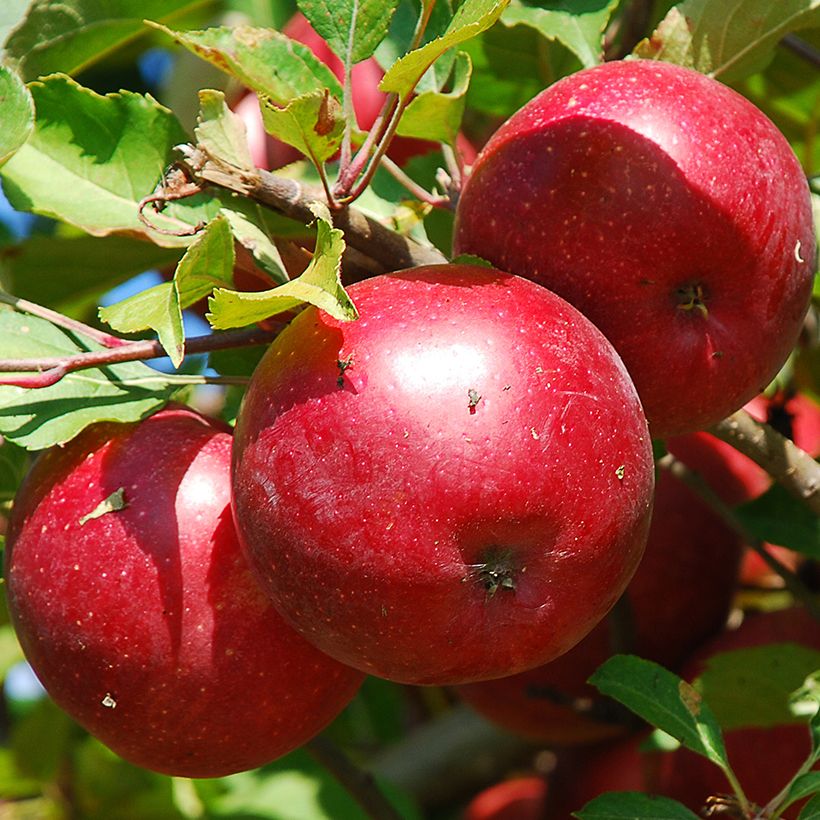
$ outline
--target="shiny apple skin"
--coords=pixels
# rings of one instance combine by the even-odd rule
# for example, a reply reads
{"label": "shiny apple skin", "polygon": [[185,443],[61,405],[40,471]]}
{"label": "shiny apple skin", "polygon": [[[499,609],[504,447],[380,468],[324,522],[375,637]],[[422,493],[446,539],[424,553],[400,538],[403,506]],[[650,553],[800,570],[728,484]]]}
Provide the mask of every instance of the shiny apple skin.
{"label": "shiny apple skin", "polygon": [[[706,641],[722,629],[735,594],[743,541],[713,511],[676,477],[662,471],[656,484],[653,516],[644,557],[626,591],[631,623],[631,643],[623,649],[675,669]],[[595,688],[585,682],[616,649],[608,617],[574,648],[548,664],[511,677],[465,685],[454,691],[484,717],[510,731],[554,746],[575,746],[601,741],[624,733],[628,728],[621,722],[588,716],[572,706],[558,701],[562,696],[600,706],[602,699]],[[708,481],[724,502],[732,505],[748,498],[744,477],[735,473],[735,463],[726,450],[736,451],[705,433],[695,433],[669,441],[671,452]]]}
{"label": "shiny apple skin", "polygon": [[[538,281],[568,300],[596,324],[613,343],[634,379],[654,438],[701,430],[740,407],[766,386],[795,344],[809,302],[815,259],[815,243],[806,177],[786,140],[759,110],[731,89],[694,71],[666,63],[632,60],[604,64],[562,79],[529,102],[495,133],[478,157],[458,203],[454,242],[456,253],[474,253],[503,269]],[[705,312],[678,293],[685,288],[700,289]]]}
{"label": "shiny apple skin", "polygon": [[573,308],[542,287],[499,271],[446,264],[379,276],[350,287],[362,318],[344,324],[313,308],[300,315],[272,345],[253,376],[238,418],[233,468],[235,518],[256,570],[281,613],[306,637],[338,660],[379,676],[407,683],[443,684],[496,677],[535,666],[571,648],[609,610],[632,575],[642,554],[651,510],[653,467],[646,423],[629,376],[603,336]]}
{"label": "shiny apple skin", "polygon": [[[89,731],[124,758],[140,766],[175,775],[212,778],[259,766],[297,747],[321,730],[351,700],[363,676],[317,651],[284,623],[257,585],[240,549],[230,511],[230,458],[232,438],[226,428],[182,407],[171,407],[137,424],[97,424],[66,445],[46,451],[37,461],[16,498],[7,542],[6,565],[10,612],[27,659],[55,702]],[[87,520],[82,519],[121,487],[127,507]]]}

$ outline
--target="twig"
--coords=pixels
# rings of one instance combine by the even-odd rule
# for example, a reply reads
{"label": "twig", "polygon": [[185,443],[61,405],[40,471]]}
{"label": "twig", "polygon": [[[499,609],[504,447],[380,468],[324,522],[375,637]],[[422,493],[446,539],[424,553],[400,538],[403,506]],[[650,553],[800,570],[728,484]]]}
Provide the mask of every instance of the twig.
{"label": "twig", "polygon": [[339,747],[328,738],[320,735],[309,741],[305,747],[317,761],[332,773],[372,820],[401,820],[401,816],[380,790],[371,773],[358,767],[343,753]]}
{"label": "twig", "polygon": [[[0,360],[0,372],[36,374],[26,376],[0,377],[0,385],[10,385],[31,388],[45,387],[55,383],[69,373],[79,370],[125,362],[143,360],[165,355],[164,349],[158,340],[147,340],[128,343],[116,348],[78,353],[62,357],[52,357]],[[185,343],[185,355],[243,346],[267,344],[277,336],[281,328],[269,330],[254,327],[249,329],[218,331],[206,336],[189,338]]]}
{"label": "twig", "polygon": [[744,410],[740,410],[709,428],[709,432],[731,445],[759,465],[796,497],[804,502],[815,514],[820,515],[820,465],[808,454],[768,425],[758,422]]}
{"label": "twig", "polygon": [[788,34],[781,39],[781,44],[816,68],[820,68],[820,51],[807,41],[793,34]]}
{"label": "twig", "polygon": [[787,589],[794,597],[802,603],[814,618],[820,621],[820,605],[798,576],[773,556],[742,522],[729,505],[722,501],[707,483],[694,471],[669,452],[657,461],[658,468],[666,470],[689,488],[715,512],[727,526],[739,535],[749,548],[753,550],[782,578]]}
{"label": "twig", "polygon": [[420,201],[434,207],[442,207],[449,208],[451,203],[448,197],[433,194],[429,192],[422,186],[417,183],[399,166],[386,155],[382,157],[381,164],[396,180]]}
{"label": "twig", "polygon": [[107,348],[113,348],[131,344],[128,340],[106,333],[40,305],[14,296],[0,289],[0,302],[10,305],[17,310],[43,319],[72,332],[77,332],[89,338]]}
{"label": "twig", "polygon": [[[251,174],[208,154],[200,148],[186,145],[179,148],[192,175],[205,182],[248,197],[304,224],[314,221],[315,217],[309,207],[310,203],[321,200],[323,196],[319,190],[309,188],[296,181],[259,169]],[[394,231],[355,208],[347,207],[334,214],[334,225],[344,231],[347,243],[389,270],[445,263],[447,258],[435,248],[423,245]]]}

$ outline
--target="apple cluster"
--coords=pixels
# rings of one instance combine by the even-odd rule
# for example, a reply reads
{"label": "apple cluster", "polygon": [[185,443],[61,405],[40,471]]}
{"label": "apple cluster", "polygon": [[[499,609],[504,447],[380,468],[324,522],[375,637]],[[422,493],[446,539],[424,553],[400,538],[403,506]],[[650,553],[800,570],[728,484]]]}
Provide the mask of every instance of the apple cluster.
{"label": "apple cluster", "polygon": [[[548,88],[503,125],[479,155],[458,203],[454,250],[488,259],[494,267],[455,263],[382,274],[349,287],[361,318],[346,324],[313,307],[303,310],[269,347],[248,388],[233,434],[221,424],[175,405],[135,424],[100,423],[40,457],[17,496],[7,539],[6,564],[10,610],[28,660],[56,702],[113,750],[139,765],[176,775],[217,776],[258,766],[308,741],[350,701],[366,673],[405,683],[456,686],[463,697],[501,723],[560,744],[616,734],[618,728],[555,703],[550,691],[585,698],[584,680],[612,648],[605,618],[622,595],[633,613],[636,651],[675,667],[723,625],[744,546],[664,475],[656,487],[650,436],[669,438],[669,450],[720,482],[729,504],[749,494],[702,429],[748,402],[782,365],[798,334],[811,289],[814,243],[806,181],[786,141],[754,106],[711,79],[679,67],[632,60],[583,71]],[[659,607],[658,588],[675,590]]]}

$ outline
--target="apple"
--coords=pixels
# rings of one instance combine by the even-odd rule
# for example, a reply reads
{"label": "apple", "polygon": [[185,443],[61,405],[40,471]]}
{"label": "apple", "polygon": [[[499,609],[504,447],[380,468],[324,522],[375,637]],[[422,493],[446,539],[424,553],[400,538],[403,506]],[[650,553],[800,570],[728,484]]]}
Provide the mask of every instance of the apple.
{"label": "apple", "polygon": [[17,495],[6,544],[6,574],[10,614],[28,661],[55,702],[101,741],[132,763],[169,774],[196,777],[220,776],[259,766],[301,745],[333,719],[357,691],[363,676],[320,653],[283,622],[257,585],[242,554],[231,517],[229,476],[232,438],[223,426],[182,407],[170,407],[136,424],[96,423],[66,445],[46,451],[36,462]]}
{"label": "apple", "polygon": [[361,314],[359,321],[343,323],[312,307],[300,314],[271,346],[254,373],[238,417],[233,465],[234,513],[252,563],[276,606],[299,632],[336,659],[379,676],[405,683],[445,684],[502,676],[541,664],[575,645],[617,600],[641,558],[649,522],[653,484],[653,464],[646,423],[628,374],[606,339],[575,309],[539,285],[495,270],[466,265],[440,265],[383,275],[354,284],[349,291]]}
{"label": "apple", "polygon": [[[731,788],[719,769],[704,758],[684,748],[668,753],[640,751],[645,737],[639,736],[595,749],[566,771],[569,776],[551,782],[551,793],[562,808],[550,817],[562,820],[597,795],[607,791],[635,790],[670,796],[682,802],[694,811],[699,811],[709,796],[731,793]],[[724,732],[729,761],[749,799],[762,806],[779,793],[807,758],[811,747],[808,729],[805,722],[769,727],[735,728]],[[684,672],[684,677],[692,679],[702,672],[710,657],[721,652],[779,642],[794,642],[820,651],[820,625],[801,607],[774,612],[748,615],[738,629],[724,632],[706,647]],[[795,818],[800,811],[791,808],[784,817]]]}
{"label": "apple", "polygon": [[[264,129],[258,99],[254,92],[246,92],[232,108],[242,119],[246,127],[252,157],[256,166],[267,169],[278,169],[304,157],[296,149],[267,135]],[[372,57],[353,66],[351,80],[353,108],[360,128],[367,131],[373,126],[387,97],[378,87],[384,72],[376,60]],[[315,30],[301,12],[295,12],[283,29],[284,34],[308,47],[319,60],[329,67],[340,81],[344,82],[344,65],[327,43]],[[429,153],[438,148],[438,143],[407,137],[394,137],[388,150],[388,156],[399,165],[404,165],[415,156]],[[458,134],[456,147],[463,163],[469,164],[476,158],[476,151],[472,144],[463,134]]]}
{"label": "apple", "polygon": [[[626,592],[633,630],[631,645],[622,648],[671,667],[681,664],[696,648],[722,628],[728,614],[736,585],[743,542],[709,508],[675,477],[663,471],[657,478],[653,518],[644,557]],[[571,650],[550,663],[514,676],[457,687],[457,694],[487,719],[514,733],[556,746],[588,744],[624,733],[628,727],[586,681],[613,652],[612,624],[608,618]],[[705,433],[685,435],[668,443],[675,455],[702,474],[729,504],[744,500],[747,492],[742,478],[736,475],[722,443]]]}
{"label": "apple", "polygon": [[483,790],[470,801],[463,814],[463,820],[544,820],[548,785],[544,778],[536,776],[520,776],[505,780]]}
{"label": "apple", "polygon": [[759,110],[727,86],[691,70],[663,62],[632,60],[605,63],[564,78],[534,98],[502,125],[482,150],[465,185],[457,207],[454,252],[476,254],[500,268],[536,280],[572,303],[602,330],[620,354],[638,389],[653,436],[663,438],[702,429],[739,408],[767,385],[796,343],[810,297],[815,261],[815,243],[807,179],[786,140]]}

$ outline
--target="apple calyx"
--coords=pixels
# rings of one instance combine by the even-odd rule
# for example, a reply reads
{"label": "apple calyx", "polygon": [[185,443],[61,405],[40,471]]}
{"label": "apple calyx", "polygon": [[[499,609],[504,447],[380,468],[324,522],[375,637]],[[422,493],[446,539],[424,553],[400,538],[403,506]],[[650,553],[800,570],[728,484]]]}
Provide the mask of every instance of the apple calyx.
{"label": "apple calyx", "polygon": [[488,557],[486,561],[473,566],[475,579],[485,588],[487,600],[493,598],[499,589],[514,591],[516,587],[514,572],[511,559],[512,555],[511,551],[492,548],[488,552]]}
{"label": "apple calyx", "polygon": [[700,314],[704,318],[708,317],[708,309],[706,305],[703,286],[698,283],[682,286],[676,290],[677,308],[686,311],[694,311]]}

